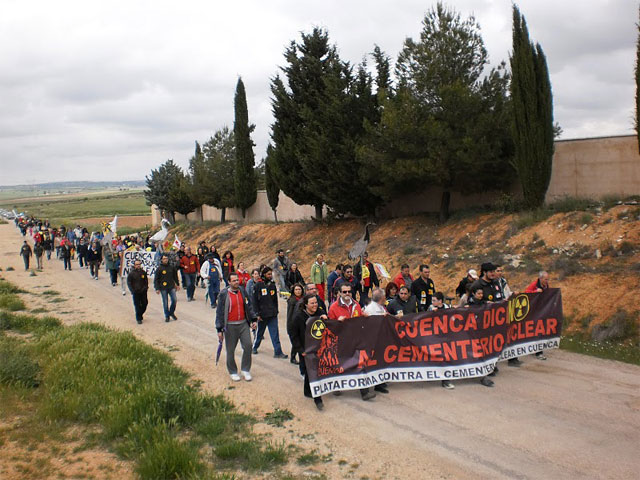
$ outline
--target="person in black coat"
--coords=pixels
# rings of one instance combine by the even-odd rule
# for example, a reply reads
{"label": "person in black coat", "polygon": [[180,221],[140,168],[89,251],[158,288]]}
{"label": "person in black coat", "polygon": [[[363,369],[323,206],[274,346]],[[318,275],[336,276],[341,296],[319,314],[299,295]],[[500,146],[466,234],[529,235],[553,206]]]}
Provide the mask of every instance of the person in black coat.
{"label": "person in black coat", "polygon": [[294,284],[298,283],[304,285],[304,279],[301,273],[298,268],[297,263],[292,263],[289,269],[285,275],[285,283],[288,290],[290,293]]}
{"label": "person in black coat", "polygon": [[[306,294],[301,301],[297,310],[294,314],[291,335],[292,347],[297,351],[302,352],[304,358],[305,345],[306,325],[307,320],[318,315],[318,301],[315,294]],[[303,393],[305,397],[312,398],[308,374],[304,361],[300,361],[300,366],[304,376]],[[317,397],[313,399],[318,411],[324,408],[323,402],[321,397]],[[327,320],[327,315],[321,315],[320,318]]]}
{"label": "person in black coat", "polygon": [[399,315],[418,313],[416,297],[410,294],[409,289],[405,286],[401,286],[398,291],[397,297],[390,302],[387,309],[392,315],[397,315],[401,312],[403,313]]}

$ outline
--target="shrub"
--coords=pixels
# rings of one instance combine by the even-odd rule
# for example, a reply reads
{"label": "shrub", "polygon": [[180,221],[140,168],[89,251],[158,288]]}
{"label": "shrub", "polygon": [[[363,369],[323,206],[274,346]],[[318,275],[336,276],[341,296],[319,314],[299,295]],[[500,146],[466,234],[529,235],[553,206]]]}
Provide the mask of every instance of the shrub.
{"label": "shrub", "polygon": [[622,255],[628,255],[633,254],[635,250],[635,246],[632,242],[625,240],[620,243],[618,250]]}
{"label": "shrub", "polygon": [[592,200],[586,198],[566,196],[562,198],[555,201],[548,205],[548,208],[554,212],[565,212],[563,213],[578,211],[582,211],[586,210],[592,206],[595,202]]}
{"label": "shrub", "polygon": [[5,312],[0,312],[0,330],[11,330],[22,333],[43,333],[60,327],[61,323],[58,319],[51,317],[44,317],[40,318],[35,316]]}
{"label": "shrub", "polygon": [[8,337],[0,337],[0,383],[11,385],[20,385],[29,388],[36,387],[40,384],[39,377],[40,369],[37,363],[31,357],[26,345],[22,342],[16,339]]}
{"label": "shrub", "polygon": [[537,209],[520,214],[514,223],[517,229],[521,230],[522,229],[530,227],[539,223],[547,219],[553,213],[549,210],[541,209]]}
{"label": "shrub", "polygon": [[636,339],[638,335],[638,330],[637,321],[638,311],[632,314],[621,308],[619,308],[607,321],[595,326],[592,330],[592,339],[598,342],[611,341],[619,341],[629,339]]}
{"label": "shrub", "polygon": [[0,309],[2,309],[14,312],[16,311],[25,310],[26,306],[24,302],[17,295],[13,294],[5,294],[0,296]]}
{"label": "shrub", "polygon": [[578,224],[582,225],[587,224],[585,225],[589,225],[593,222],[594,218],[592,214],[585,212],[578,217]]}
{"label": "shrub", "polygon": [[574,259],[564,256],[557,256],[553,261],[551,265],[551,269],[555,274],[559,281],[563,280],[567,277],[586,272],[586,268],[578,260]]}

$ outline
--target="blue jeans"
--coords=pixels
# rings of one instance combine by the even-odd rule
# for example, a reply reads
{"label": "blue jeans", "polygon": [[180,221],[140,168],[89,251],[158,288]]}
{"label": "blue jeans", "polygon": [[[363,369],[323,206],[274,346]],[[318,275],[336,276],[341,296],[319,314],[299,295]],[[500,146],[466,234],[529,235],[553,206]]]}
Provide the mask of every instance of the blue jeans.
{"label": "blue jeans", "polygon": [[212,307],[216,306],[217,302],[217,298],[219,294],[220,290],[220,286],[219,283],[214,283],[210,281],[209,283],[208,290],[208,295],[210,303]]}
{"label": "blue jeans", "polygon": [[253,347],[254,351],[258,349],[263,339],[265,331],[268,328],[274,350],[275,355],[283,354],[279,338],[278,321],[277,315],[274,317],[262,318],[262,321],[258,322],[258,328],[257,333]]}
{"label": "blue jeans", "polygon": [[187,299],[193,299],[196,287],[196,283],[197,273],[190,274],[192,273],[185,273],[184,276],[185,280],[184,285],[186,292]]}
{"label": "blue jeans", "polygon": [[[164,289],[160,290],[160,294],[162,298],[163,307],[165,318],[167,318],[174,314],[176,309],[177,298],[176,294],[176,290],[177,289],[173,288],[169,290]],[[168,302],[170,296],[171,301],[171,305],[169,307]]]}

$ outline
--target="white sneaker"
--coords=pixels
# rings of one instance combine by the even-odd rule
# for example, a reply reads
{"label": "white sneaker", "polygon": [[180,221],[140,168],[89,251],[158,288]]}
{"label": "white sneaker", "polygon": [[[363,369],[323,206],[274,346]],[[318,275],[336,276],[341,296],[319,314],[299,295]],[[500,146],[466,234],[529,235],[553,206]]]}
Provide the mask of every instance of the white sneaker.
{"label": "white sneaker", "polygon": [[251,376],[250,372],[244,371],[242,371],[242,374],[245,380],[246,381],[250,381],[252,380],[252,376]]}
{"label": "white sneaker", "polygon": [[230,374],[230,376],[231,380],[236,381],[240,381],[241,379],[240,375],[239,375],[236,373],[232,374]]}

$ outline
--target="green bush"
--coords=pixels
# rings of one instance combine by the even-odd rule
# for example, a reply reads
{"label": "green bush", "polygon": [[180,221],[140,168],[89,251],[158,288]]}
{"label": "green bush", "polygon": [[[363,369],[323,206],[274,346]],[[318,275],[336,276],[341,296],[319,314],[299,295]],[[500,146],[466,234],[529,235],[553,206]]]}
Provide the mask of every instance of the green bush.
{"label": "green bush", "polygon": [[578,197],[566,196],[553,202],[548,204],[548,208],[554,212],[562,212],[566,213],[568,212],[583,211],[588,209],[593,206],[596,202],[590,199]]}
{"label": "green bush", "polygon": [[530,227],[539,223],[545,220],[551,216],[552,212],[548,210],[544,209],[535,210],[524,212],[518,215],[517,219],[514,222],[515,227],[520,230]]}
{"label": "green bush", "polygon": [[13,294],[5,294],[0,296],[0,309],[8,310],[12,312],[24,310],[26,309],[26,305],[17,295]]}
{"label": "green bush", "polygon": [[37,363],[32,359],[27,346],[24,342],[14,338],[8,337],[0,337],[0,383],[11,385],[20,385],[28,388],[37,387],[40,383],[39,377],[40,369]]}
{"label": "green bush", "polygon": [[53,329],[58,329],[62,324],[58,319],[51,317],[42,317],[42,318],[30,315],[11,313],[4,311],[0,311],[0,331],[5,330],[12,330],[21,333],[43,333]]}

